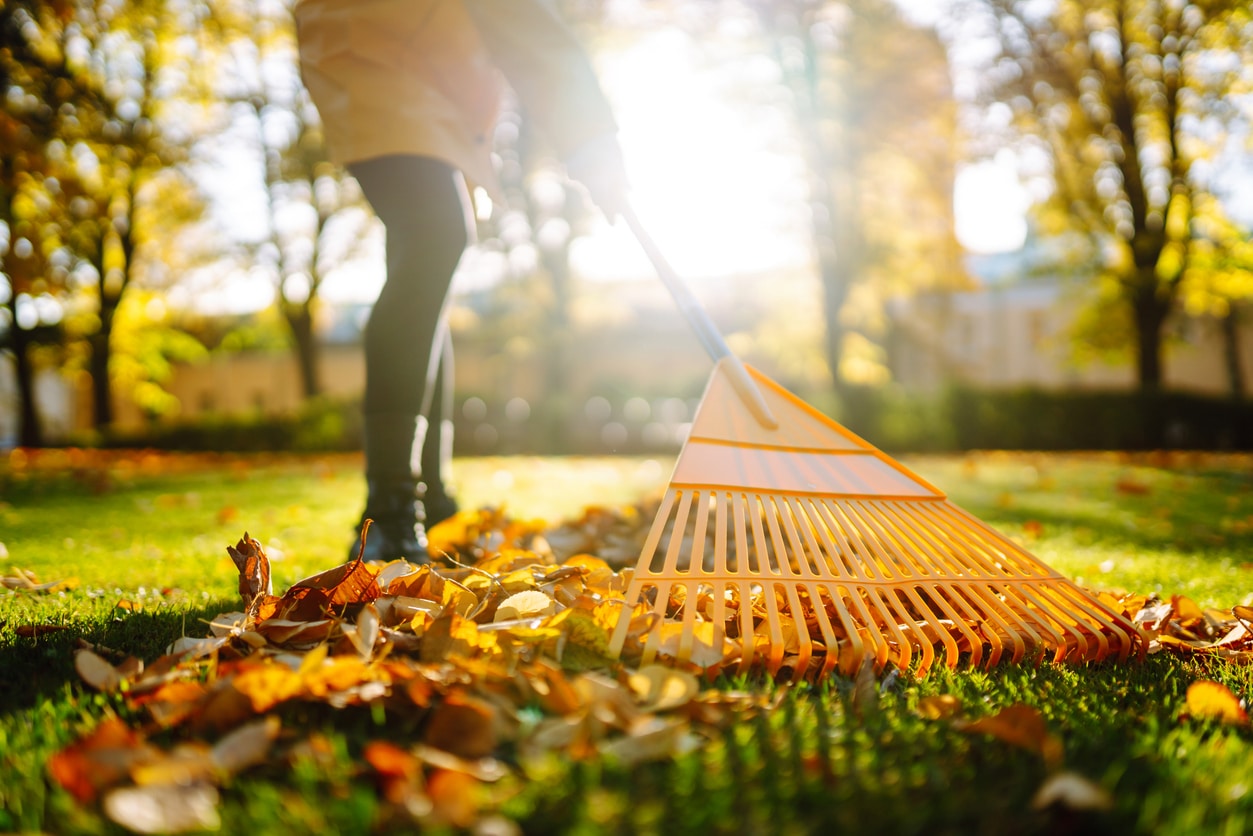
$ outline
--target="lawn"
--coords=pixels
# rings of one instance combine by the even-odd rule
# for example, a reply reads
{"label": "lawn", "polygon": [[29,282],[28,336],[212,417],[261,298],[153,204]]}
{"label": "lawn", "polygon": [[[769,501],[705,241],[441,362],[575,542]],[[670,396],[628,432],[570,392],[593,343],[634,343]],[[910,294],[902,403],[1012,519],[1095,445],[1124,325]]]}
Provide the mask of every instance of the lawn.
{"label": "lawn", "polygon": [[[653,758],[593,754],[568,744],[534,751],[503,744],[495,754],[507,775],[477,790],[480,821],[500,832],[810,832],[844,826],[866,832],[990,833],[1019,832],[1245,833],[1253,829],[1253,729],[1185,717],[1185,693],[1195,680],[1217,680],[1239,696],[1253,693],[1253,666],[1166,652],[1129,664],[1000,666],[990,671],[937,669],[921,680],[884,672],[871,684],[844,676],[790,689],[757,679],[718,680],[719,710],[734,722],[684,721],[682,740]],[[355,457],[180,456],[43,451],[11,454],[0,470],[0,576],[27,569],[40,581],[78,580],[69,591],[0,593],[0,830],[88,833],[117,831],[97,804],[81,804],[48,775],[48,759],[114,713],[136,726],[143,721],[122,694],[97,694],[75,673],[74,652],[80,640],[152,661],[178,636],[206,636],[209,618],[240,607],[237,569],[225,550],[247,532],[265,546],[276,590],[345,561],[361,495]],[[1253,464],[1248,457],[1207,455],[1049,455],[985,453],[908,459],[907,463],[958,503],[1021,543],[1046,562],[1089,588],[1187,596],[1204,609],[1253,604]],[[366,762],[367,744],[384,739],[407,748],[425,734],[381,702],[363,709],[284,704],[284,754],[219,781],[221,830],[256,833],[405,831],[433,821],[389,798],[377,761]],[[458,461],[456,474],[465,506],[500,505],[516,519],[573,517],[588,505],[619,506],[664,489],[669,460],[509,458]],[[1042,717],[1046,736],[1017,745],[968,725],[1019,703]],[[1103,797],[1053,805],[1032,804],[1047,779],[1061,774],[1080,776]],[[215,735],[178,729],[152,735],[162,747]],[[524,726],[543,722],[530,704],[514,718]],[[956,707],[956,717],[933,718],[939,704]],[[32,625],[70,628],[31,636]]]}

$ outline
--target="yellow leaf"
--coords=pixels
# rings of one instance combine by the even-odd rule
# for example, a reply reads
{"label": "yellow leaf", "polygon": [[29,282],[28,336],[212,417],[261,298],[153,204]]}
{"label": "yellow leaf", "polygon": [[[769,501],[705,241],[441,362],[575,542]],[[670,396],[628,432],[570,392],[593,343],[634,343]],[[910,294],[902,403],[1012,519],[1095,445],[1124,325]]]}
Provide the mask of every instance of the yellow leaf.
{"label": "yellow leaf", "polygon": [[934,720],[945,719],[956,716],[961,710],[962,705],[959,699],[951,695],[933,695],[919,699],[917,710],[919,715],[924,718]]}
{"label": "yellow leaf", "polygon": [[556,610],[556,602],[549,596],[537,590],[531,589],[513,594],[500,603],[498,607],[493,620],[497,622],[539,617],[553,614]]}
{"label": "yellow leaf", "polygon": [[648,665],[629,675],[628,684],[640,702],[642,708],[649,711],[664,711],[686,705],[699,693],[699,684],[696,678],[690,673],[659,665]]}
{"label": "yellow leaf", "polygon": [[275,705],[300,695],[305,688],[300,674],[283,664],[272,663],[270,664],[254,664],[237,674],[232,683],[236,690],[248,698],[254,712],[261,713],[267,711]]}
{"label": "yellow leaf", "polygon": [[1186,694],[1186,710],[1191,717],[1204,720],[1215,720],[1221,723],[1237,725],[1248,725],[1249,719],[1248,714],[1238,698],[1225,686],[1220,683],[1207,680],[1201,680],[1190,684]]}
{"label": "yellow leaf", "polygon": [[1172,608],[1177,618],[1182,622],[1187,623],[1204,619],[1204,612],[1196,602],[1186,596],[1178,595],[1174,595],[1171,600]]}

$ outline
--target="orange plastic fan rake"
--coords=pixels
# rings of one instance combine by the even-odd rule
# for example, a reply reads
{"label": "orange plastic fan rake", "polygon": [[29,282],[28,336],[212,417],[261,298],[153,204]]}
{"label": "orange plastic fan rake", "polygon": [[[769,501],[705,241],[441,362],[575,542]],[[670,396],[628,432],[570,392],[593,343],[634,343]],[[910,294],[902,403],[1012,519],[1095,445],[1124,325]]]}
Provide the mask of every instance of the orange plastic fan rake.
{"label": "orange plastic fan rake", "polygon": [[[1054,660],[1095,660],[1145,651],[1133,623],[946,498],[942,493],[896,461],[736,359],[630,212],[625,217],[684,312],[717,362],[627,592],[628,603],[648,601],[659,618],[642,636],[642,663],[662,655],[680,662],[690,661],[698,645],[721,649],[728,641],[739,650],[739,671],[762,666],[773,676],[786,667],[794,679],[855,672],[866,656],[907,669],[917,660],[919,676],[933,664],[938,647],[951,668],[965,658],[974,666],[1052,654]],[[631,618],[624,614],[611,638],[610,653],[620,655],[631,633]]]}

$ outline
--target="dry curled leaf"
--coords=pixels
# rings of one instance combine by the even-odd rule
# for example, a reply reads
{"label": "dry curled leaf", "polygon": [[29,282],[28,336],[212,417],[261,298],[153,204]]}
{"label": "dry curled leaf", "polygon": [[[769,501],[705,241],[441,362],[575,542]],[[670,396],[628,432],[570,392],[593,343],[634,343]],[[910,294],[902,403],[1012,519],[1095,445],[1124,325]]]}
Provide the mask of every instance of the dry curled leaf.
{"label": "dry curled leaf", "polygon": [[249,607],[258,595],[272,595],[272,585],[269,561],[260,543],[251,537],[245,532],[242,539],[233,547],[228,546],[227,551],[239,573],[239,581],[238,586],[245,608]]}

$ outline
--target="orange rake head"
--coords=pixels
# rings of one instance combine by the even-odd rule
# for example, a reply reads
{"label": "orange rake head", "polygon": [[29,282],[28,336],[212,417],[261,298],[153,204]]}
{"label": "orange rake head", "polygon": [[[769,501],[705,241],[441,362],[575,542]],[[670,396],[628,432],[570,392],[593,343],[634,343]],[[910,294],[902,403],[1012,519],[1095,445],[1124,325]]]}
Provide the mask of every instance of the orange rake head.
{"label": "orange rake head", "polygon": [[880,668],[890,661],[906,670],[917,660],[919,676],[931,667],[939,650],[951,668],[965,659],[973,666],[1052,654],[1054,661],[1120,659],[1143,647],[1133,623],[979,520],[948,501],[945,495],[891,458],[803,402],[760,373],[750,370],[778,424],[768,429],[750,413],[734,387],[724,359],[714,371],[626,594],[628,602],[645,602],[655,615],[654,626],[635,638],[628,616],[619,621],[609,649],[617,656],[631,640],[645,664],[660,654],[682,663],[731,647],[741,672],[761,666],[773,676],[785,670],[794,679],[822,677],[835,670],[852,675],[869,654]]}

